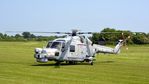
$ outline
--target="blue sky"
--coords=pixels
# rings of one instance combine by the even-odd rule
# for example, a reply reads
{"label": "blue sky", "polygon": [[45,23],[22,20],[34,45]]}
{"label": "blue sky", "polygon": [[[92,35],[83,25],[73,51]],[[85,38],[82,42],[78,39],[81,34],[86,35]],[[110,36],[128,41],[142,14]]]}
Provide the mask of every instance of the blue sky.
{"label": "blue sky", "polygon": [[149,0],[0,0],[0,32],[9,31],[69,31],[76,28],[81,30],[82,31],[91,31],[96,32],[100,31],[104,28],[108,27],[118,29],[125,30],[129,30],[135,32],[144,32],[148,33],[149,31]]}

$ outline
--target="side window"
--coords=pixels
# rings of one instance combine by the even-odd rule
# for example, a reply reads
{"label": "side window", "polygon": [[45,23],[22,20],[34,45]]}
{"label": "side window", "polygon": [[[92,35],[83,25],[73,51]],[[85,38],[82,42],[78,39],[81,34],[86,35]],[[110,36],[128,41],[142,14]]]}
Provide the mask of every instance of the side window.
{"label": "side window", "polygon": [[62,46],[61,51],[64,52],[65,50],[65,43],[62,43]]}
{"label": "side window", "polygon": [[65,48],[65,43],[62,43],[62,48]]}
{"label": "side window", "polygon": [[52,43],[53,42],[49,42],[46,47],[46,48],[50,48],[50,47]]}
{"label": "side window", "polygon": [[74,45],[70,45],[70,52],[75,52],[75,46]]}

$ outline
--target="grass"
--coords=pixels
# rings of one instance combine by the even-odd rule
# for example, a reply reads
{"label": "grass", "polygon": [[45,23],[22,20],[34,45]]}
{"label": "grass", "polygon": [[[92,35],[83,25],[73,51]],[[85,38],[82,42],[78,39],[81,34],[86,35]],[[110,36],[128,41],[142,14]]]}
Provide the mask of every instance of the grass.
{"label": "grass", "polygon": [[149,84],[149,45],[133,46],[129,46],[129,49],[127,50],[123,47],[120,54],[119,55],[101,54],[97,55],[96,57],[96,61],[93,66],[90,65],[86,63],[80,63],[76,65],[69,65],[63,64],[59,67],[54,66],[54,62],[50,62],[42,64],[35,62],[35,60],[33,57],[34,52],[34,48],[38,47],[42,47],[44,43],[38,42],[0,42],[0,83],[3,84]]}

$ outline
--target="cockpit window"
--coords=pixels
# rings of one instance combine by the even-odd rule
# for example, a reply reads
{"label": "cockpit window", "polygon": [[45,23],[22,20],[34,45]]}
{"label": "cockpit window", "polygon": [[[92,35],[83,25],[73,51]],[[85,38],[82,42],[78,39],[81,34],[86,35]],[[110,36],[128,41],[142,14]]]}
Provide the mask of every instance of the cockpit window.
{"label": "cockpit window", "polygon": [[75,52],[75,46],[74,45],[70,45],[70,52]]}
{"label": "cockpit window", "polygon": [[48,42],[47,46],[46,47],[46,48],[50,48],[50,47],[52,43],[53,42]]}
{"label": "cockpit window", "polygon": [[51,46],[51,48],[55,48],[59,50],[61,49],[61,42],[53,42]]}

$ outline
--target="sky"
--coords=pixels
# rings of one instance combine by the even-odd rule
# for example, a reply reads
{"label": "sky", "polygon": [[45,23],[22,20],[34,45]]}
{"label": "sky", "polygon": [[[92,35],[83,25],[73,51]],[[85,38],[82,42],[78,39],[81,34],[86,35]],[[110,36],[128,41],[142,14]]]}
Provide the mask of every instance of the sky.
{"label": "sky", "polygon": [[65,32],[71,31],[71,29],[78,29],[82,31],[99,32],[105,28],[109,27],[110,28],[114,28],[120,30],[129,30],[135,32],[144,32],[148,33],[149,31],[149,0],[0,0],[0,32],[11,31],[42,31],[51,32],[56,31]]}

